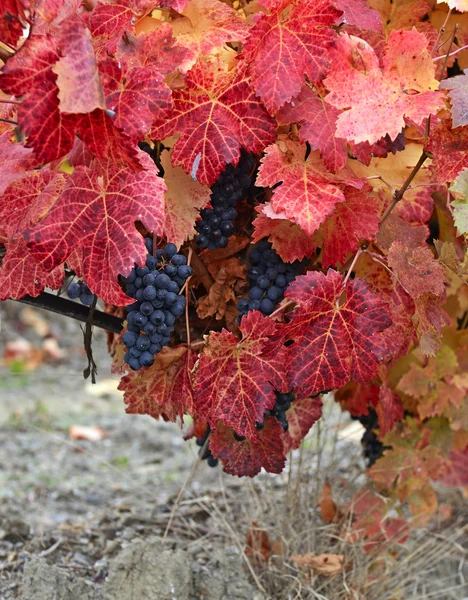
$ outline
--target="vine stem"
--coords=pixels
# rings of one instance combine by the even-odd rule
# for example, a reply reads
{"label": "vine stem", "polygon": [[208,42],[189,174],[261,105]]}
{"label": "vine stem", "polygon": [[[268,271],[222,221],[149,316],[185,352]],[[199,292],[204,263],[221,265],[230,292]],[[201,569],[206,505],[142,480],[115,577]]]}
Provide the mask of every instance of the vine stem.
{"label": "vine stem", "polygon": [[438,45],[444,32],[452,12],[452,11],[451,7],[448,12],[445,20],[443,24],[439,30],[431,52],[431,56],[435,55],[434,54],[438,49]]}
{"label": "vine stem", "polygon": [[5,104],[21,105],[22,103],[21,101],[13,100],[0,99],[0,103]]}
{"label": "vine stem", "polygon": [[400,200],[402,199],[405,193],[413,180],[421,168],[424,163],[428,158],[432,158],[432,154],[424,149],[417,163],[409,175],[401,188],[395,191],[391,204],[389,205],[381,219],[379,226],[380,226],[384,223]]}
{"label": "vine stem", "polygon": [[0,122],[3,122],[17,126],[18,126],[18,122],[16,121],[11,120],[2,118],[0,118]]}
{"label": "vine stem", "polygon": [[363,251],[363,249],[359,247],[348,270],[344,280],[343,281],[343,288],[345,288],[353,269],[359,257]]}
{"label": "vine stem", "polygon": [[[45,292],[36,297],[26,296],[16,301],[56,313],[82,322],[87,323],[91,310],[87,307],[61,297]],[[114,333],[120,333],[123,327],[123,319],[98,310],[94,310],[90,323],[95,326]]]}
{"label": "vine stem", "polygon": [[[440,77],[442,78],[446,68],[450,54],[450,50],[452,46],[457,32],[459,28],[459,24],[456,24],[449,40],[448,48],[445,56],[444,59],[440,73]],[[437,59],[433,59],[434,62]]]}

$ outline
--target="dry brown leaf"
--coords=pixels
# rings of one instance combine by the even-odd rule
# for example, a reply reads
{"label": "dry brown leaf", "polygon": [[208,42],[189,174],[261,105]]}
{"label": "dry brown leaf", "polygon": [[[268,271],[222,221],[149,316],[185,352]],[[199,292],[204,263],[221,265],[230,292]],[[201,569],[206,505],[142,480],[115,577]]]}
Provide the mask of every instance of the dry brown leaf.
{"label": "dry brown leaf", "polygon": [[237,258],[230,258],[224,262],[218,261],[211,263],[208,267],[209,272],[215,280],[207,295],[200,299],[197,309],[198,316],[202,319],[213,316],[218,320],[222,319],[226,313],[227,305],[230,301],[234,302],[236,298],[234,291],[237,282],[245,279],[245,266],[241,265]]}
{"label": "dry brown leaf", "polygon": [[247,549],[245,552],[246,555],[251,557],[257,561],[268,561],[272,554],[272,546],[267,531],[259,528],[257,523],[253,521],[252,528],[248,532],[246,541]]}
{"label": "dry brown leaf", "polygon": [[315,555],[309,552],[304,555],[291,556],[291,561],[299,567],[307,569],[308,568],[312,570],[317,574],[328,576],[333,576],[342,571],[344,559],[344,555],[328,554]]}
{"label": "dry brown leaf", "polygon": [[332,497],[331,488],[331,484],[327,481],[324,485],[321,496],[320,501],[320,511],[322,520],[326,523],[330,523],[334,521],[336,517],[337,513],[337,507]]}

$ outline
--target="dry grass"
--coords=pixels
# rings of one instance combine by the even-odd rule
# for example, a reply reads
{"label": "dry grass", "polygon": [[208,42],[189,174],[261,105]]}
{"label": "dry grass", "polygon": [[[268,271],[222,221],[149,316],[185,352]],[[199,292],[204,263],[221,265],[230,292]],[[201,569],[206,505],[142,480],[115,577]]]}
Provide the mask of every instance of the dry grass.
{"label": "dry grass", "polygon": [[[468,597],[468,536],[467,511],[460,502],[449,524],[441,525],[435,523],[423,530],[415,530],[404,544],[396,544],[366,552],[362,543],[349,544],[344,539],[352,527],[351,520],[339,525],[323,523],[319,513],[318,502],[325,480],[331,481],[334,497],[339,504],[347,502],[365,483],[364,467],[357,435],[349,436],[353,429],[331,400],[326,403],[324,420],[316,426],[303,447],[290,458],[288,471],[280,477],[264,475],[233,489],[229,478],[221,477],[222,496],[220,500],[203,506],[211,516],[214,528],[225,533],[239,550],[245,550],[246,533],[254,521],[258,528],[266,531],[270,540],[282,542],[283,557],[274,556],[267,562],[260,560],[248,565],[258,586],[265,598],[280,600],[346,600],[350,599],[363,600],[462,600]],[[334,577],[315,576],[302,572],[290,561],[289,557],[307,552],[341,554],[345,557],[343,571]]]}

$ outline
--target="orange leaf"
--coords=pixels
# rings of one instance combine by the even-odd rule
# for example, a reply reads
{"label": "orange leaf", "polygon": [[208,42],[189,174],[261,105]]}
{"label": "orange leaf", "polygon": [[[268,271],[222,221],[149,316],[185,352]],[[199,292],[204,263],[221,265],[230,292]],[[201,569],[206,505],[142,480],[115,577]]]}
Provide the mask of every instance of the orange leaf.
{"label": "orange leaf", "polygon": [[320,501],[320,511],[322,520],[327,523],[331,523],[336,518],[337,514],[337,507],[335,502],[332,497],[331,486],[328,480],[324,485],[321,496]]}
{"label": "orange leaf", "polygon": [[339,573],[343,569],[344,555],[328,554],[315,555],[310,552],[304,555],[298,555],[291,557],[291,561],[301,568],[309,568],[318,574],[326,576],[333,576]]}

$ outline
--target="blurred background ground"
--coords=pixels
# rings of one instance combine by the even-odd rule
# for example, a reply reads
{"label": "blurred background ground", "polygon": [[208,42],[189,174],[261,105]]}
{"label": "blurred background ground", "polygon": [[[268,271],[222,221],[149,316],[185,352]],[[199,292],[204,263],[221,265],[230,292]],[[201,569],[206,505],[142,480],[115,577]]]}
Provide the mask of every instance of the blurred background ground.
{"label": "blurred background ground", "polygon": [[[180,427],[144,416],[126,415],[117,377],[111,375],[105,333],[95,328],[93,346],[99,381],[93,386],[81,376],[87,363],[78,322],[12,302],[0,303],[0,356],[6,358],[0,366],[0,600],[136,600],[195,600],[313,599],[338,600],[346,598],[364,600],[468,598],[466,508],[459,494],[451,497],[455,508],[451,519],[414,533],[404,545],[388,548],[384,556],[375,556],[359,547],[345,544],[334,526],[322,524],[317,503],[326,480],[330,481],[336,500],[345,501],[366,482],[360,444],[361,426],[347,419],[330,398],[325,400],[324,419],[313,431],[280,477],[264,474],[252,481],[233,478],[201,462],[183,491],[177,510],[170,512],[195,463],[198,449],[192,441],[184,443]],[[343,554],[345,567],[333,578],[302,573],[288,558],[305,552]],[[268,543],[281,543],[283,555],[267,562],[245,557],[246,542],[251,528],[265,530]],[[79,425],[88,437],[94,434],[98,439],[79,439]]]}

